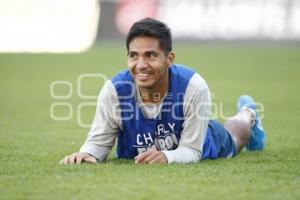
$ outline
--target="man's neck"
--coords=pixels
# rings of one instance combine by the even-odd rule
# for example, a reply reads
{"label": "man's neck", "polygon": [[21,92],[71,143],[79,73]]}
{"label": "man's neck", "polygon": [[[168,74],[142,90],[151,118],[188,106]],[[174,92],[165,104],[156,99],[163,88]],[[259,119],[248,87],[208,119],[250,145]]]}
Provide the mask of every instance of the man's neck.
{"label": "man's neck", "polygon": [[151,103],[156,104],[160,102],[164,97],[168,90],[169,83],[168,79],[163,82],[164,83],[157,84],[152,88],[142,88],[138,87],[141,99],[143,103]]}
{"label": "man's neck", "polygon": [[143,103],[151,103],[156,104],[160,102],[161,102],[161,101],[164,97],[167,91],[167,89],[166,89],[163,91],[154,91],[144,90],[139,88],[141,99]]}

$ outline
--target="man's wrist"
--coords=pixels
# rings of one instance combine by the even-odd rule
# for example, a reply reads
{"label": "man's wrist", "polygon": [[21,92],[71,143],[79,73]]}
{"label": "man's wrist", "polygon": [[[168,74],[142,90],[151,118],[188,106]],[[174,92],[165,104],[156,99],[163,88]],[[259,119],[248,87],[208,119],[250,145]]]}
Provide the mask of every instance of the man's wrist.
{"label": "man's wrist", "polygon": [[169,151],[165,150],[161,152],[164,154],[164,155],[166,159],[168,164],[172,163],[173,159],[174,161],[173,156]]}
{"label": "man's wrist", "polygon": [[168,163],[168,158],[164,152],[162,151],[161,151],[164,161],[168,164],[169,162]]}

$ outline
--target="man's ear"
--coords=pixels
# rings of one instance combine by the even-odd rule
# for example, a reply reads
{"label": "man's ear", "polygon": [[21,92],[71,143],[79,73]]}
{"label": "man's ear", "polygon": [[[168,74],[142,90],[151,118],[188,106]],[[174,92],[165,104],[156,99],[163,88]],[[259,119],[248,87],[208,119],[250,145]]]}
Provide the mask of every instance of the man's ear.
{"label": "man's ear", "polygon": [[170,66],[174,63],[175,57],[175,53],[172,51],[170,51],[167,56],[167,61],[169,66]]}

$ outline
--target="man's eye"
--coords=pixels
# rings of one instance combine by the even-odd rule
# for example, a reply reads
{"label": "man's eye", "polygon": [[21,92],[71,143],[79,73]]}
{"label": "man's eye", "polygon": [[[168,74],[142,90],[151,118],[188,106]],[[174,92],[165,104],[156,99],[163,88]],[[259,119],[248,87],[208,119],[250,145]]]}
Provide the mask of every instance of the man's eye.
{"label": "man's eye", "polygon": [[151,52],[148,56],[151,58],[156,58],[157,57],[156,54],[152,53]]}
{"label": "man's eye", "polygon": [[135,58],[136,56],[136,54],[129,54],[130,59],[131,58]]}

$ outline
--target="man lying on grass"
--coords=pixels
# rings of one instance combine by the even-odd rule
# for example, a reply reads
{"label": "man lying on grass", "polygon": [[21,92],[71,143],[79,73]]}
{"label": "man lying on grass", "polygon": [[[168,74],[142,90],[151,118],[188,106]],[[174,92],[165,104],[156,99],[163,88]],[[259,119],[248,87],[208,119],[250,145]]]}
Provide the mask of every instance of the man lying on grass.
{"label": "man lying on grass", "polygon": [[214,159],[222,157],[233,157],[246,146],[247,150],[264,150],[264,132],[261,125],[261,120],[256,110],[256,104],[251,97],[245,95],[240,97],[237,104],[237,114],[229,119],[222,125],[216,121],[209,119],[211,111],[211,98],[209,89],[203,78],[195,71],[183,65],[174,64],[175,54],[172,50],[172,40],[169,28],[163,23],[153,19],[147,18],[137,22],[131,27],[126,40],[128,59],[128,69],[121,72],[105,83],[99,95],[96,113],[92,126],[85,142],[79,151],[63,158],[60,163],[66,164],[78,164],[83,162],[94,163],[105,161],[117,138],[117,146],[116,153],[118,158],[135,159],[136,164],[173,163],[195,163],[205,159]]}

